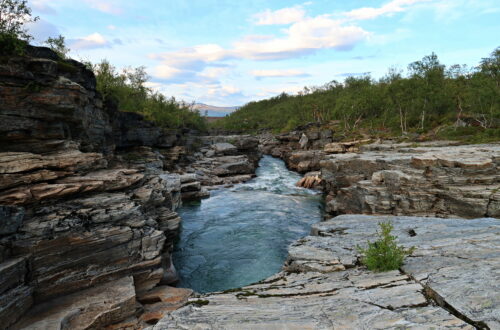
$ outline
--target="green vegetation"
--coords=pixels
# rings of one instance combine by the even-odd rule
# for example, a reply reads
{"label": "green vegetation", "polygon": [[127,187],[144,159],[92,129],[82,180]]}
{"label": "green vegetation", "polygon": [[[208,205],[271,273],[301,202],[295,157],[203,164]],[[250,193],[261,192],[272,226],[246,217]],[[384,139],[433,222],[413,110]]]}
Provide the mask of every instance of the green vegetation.
{"label": "green vegetation", "polygon": [[186,303],[185,305],[190,305],[201,306],[208,305],[209,303],[209,301],[207,300],[197,299],[199,300],[193,300]]}
{"label": "green vegetation", "polygon": [[[500,115],[500,47],[493,51],[490,57],[482,59],[478,68],[469,68],[464,65],[454,65],[448,68],[441,64],[434,53],[408,65],[408,75],[393,68],[383,78],[376,80],[367,75],[347,78],[343,83],[332,81],[320,87],[306,88],[296,96],[282,94],[270,99],[249,103],[228,116],[214,123],[212,127],[236,131],[256,132],[262,129],[270,129],[276,132],[285,132],[308,122],[316,122],[327,124],[338,120],[345,136],[360,131],[373,136],[413,136],[450,138],[481,142],[499,139]],[[462,136],[462,128],[467,129],[467,136]]]}
{"label": "green vegetation", "polygon": [[0,0],[0,55],[20,55],[24,54],[27,44],[32,38],[28,33],[24,25],[29,22],[33,22],[39,19],[36,17],[32,17],[30,9],[27,4],[27,0]]}
{"label": "green vegetation", "polygon": [[65,59],[70,50],[66,45],[65,41],[65,37],[61,35],[58,35],[60,36],[54,38],[50,37],[43,43],[45,44],[56,53],[57,53],[60,58]]}
{"label": "green vegetation", "polygon": [[97,90],[102,94],[104,101],[108,103],[117,104],[120,110],[141,113],[148,119],[165,128],[193,128],[201,130],[205,129],[205,121],[200,115],[199,111],[192,109],[191,105],[186,103],[177,101],[174,97],[168,98],[161,93],[155,92],[146,86],[148,77],[143,67],[132,69],[125,69],[120,74],[108,61],[104,60],[97,64],[92,66],[97,82]]}
{"label": "green vegetation", "polygon": [[360,261],[370,270],[378,272],[382,272],[399,269],[403,263],[405,257],[413,252],[415,248],[405,249],[404,247],[396,245],[396,237],[391,235],[391,233],[394,228],[391,222],[381,222],[379,225],[380,229],[376,232],[379,239],[374,242],[368,242],[368,247],[365,249],[358,246],[357,249],[363,256]]}

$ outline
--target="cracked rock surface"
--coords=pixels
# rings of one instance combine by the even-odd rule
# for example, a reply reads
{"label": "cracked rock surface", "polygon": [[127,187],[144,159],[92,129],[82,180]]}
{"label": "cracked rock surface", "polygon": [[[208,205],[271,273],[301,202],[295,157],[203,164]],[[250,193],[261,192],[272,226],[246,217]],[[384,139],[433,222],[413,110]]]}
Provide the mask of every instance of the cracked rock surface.
{"label": "cracked rock surface", "polygon": [[[344,215],[314,225],[310,236],[297,241],[289,247],[289,257],[284,266],[283,271],[261,282],[245,287],[191,298],[188,305],[165,316],[153,329],[330,329],[334,328],[357,329],[398,329],[405,328],[466,329],[483,328],[496,329],[500,327],[500,239],[500,220],[489,218],[471,220],[383,216]],[[394,233],[402,245],[416,248],[415,252],[407,258],[402,269],[383,273],[373,273],[359,265],[356,245],[365,245],[367,240],[373,240],[379,222],[391,220],[395,228]]]}

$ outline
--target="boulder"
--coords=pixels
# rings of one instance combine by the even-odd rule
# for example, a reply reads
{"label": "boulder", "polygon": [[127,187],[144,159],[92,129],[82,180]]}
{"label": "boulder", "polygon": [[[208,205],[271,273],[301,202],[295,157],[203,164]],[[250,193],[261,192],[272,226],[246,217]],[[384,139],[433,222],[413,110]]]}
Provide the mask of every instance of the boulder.
{"label": "boulder", "polygon": [[214,150],[216,155],[235,155],[237,152],[237,148],[233,144],[227,143],[216,143],[212,145],[212,149]]}

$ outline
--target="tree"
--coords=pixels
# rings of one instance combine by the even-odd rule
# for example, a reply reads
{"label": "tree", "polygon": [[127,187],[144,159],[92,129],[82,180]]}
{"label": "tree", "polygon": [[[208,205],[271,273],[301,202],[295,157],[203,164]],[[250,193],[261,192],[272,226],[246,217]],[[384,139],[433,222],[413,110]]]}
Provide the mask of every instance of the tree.
{"label": "tree", "polygon": [[66,45],[65,42],[65,37],[61,35],[58,35],[60,36],[54,38],[50,37],[43,43],[45,44],[55,52],[62,58],[65,59],[70,50]]}
{"label": "tree", "polygon": [[500,87],[500,47],[497,47],[491,54],[489,58],[484,58],[481,60],[480,67],[481,72],[493,78],[497,87]]}
{"label": "tree", "polygon": [[37,21],[40,17],[32,17],[30,9],[27,4],[27,0],[0,0],[0,33],[28,41],[32,39],[32,36],[28,34],[25,24],[31,22]]}

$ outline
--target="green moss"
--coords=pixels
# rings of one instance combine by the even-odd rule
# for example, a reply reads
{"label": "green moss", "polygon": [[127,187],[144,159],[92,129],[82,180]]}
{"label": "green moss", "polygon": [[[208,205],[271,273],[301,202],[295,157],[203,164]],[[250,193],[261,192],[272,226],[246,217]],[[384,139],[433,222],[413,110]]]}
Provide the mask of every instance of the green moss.
{"label": "green moss", "polygon": [[132,162],[136,162],[142,160],[142,157],[140,155],[133,153],[126,153],[128,154],[123,154],[122,157],[125,161]]}
{"label": "green moss", "polygon": [[208,305],[209,303],[209,301],[207,300],[197,299],[199,300],[195,300],[187,302],[186,305],[192,305],[201,306]]}
{"label": "green moss", "polygon": [[242,291],[242,289],[240,288],[234,288],[232,289],[228,289],[221,292],[223,293],[230,293]]}

